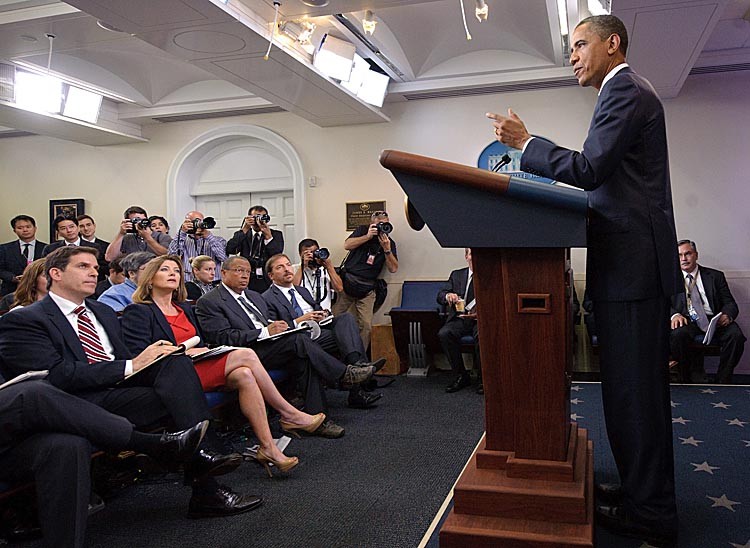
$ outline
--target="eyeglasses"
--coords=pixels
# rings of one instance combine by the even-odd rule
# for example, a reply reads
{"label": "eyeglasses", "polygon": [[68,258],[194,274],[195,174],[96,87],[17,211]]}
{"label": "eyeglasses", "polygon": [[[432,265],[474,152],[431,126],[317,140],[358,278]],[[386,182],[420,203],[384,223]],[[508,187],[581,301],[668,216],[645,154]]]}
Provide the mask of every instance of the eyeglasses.
{"label": "eyeglasses", "polygon": [[372,213],[372,217],[387,216],[389,216],[388,215],[387,211],[376,211]]}
{"label": "eyeglasses", "polygon": [[245,274],[250,275],[253,271],[249,269],[239,268],[233,268],[228,270],[231,271],[235,273],[240,275]]}

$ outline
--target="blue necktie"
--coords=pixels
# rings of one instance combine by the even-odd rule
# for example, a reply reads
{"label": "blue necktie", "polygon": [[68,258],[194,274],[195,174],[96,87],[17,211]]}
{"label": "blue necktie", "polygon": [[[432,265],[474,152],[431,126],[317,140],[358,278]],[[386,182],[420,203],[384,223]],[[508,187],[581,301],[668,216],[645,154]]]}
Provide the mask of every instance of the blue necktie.
{"label": "blue necktie", "polygon": [[304,314],[298,302],[295,297],[295,292],[294,288],[289,290],[290,301],[293,309],[296,315],[295,319],[300,317]]}

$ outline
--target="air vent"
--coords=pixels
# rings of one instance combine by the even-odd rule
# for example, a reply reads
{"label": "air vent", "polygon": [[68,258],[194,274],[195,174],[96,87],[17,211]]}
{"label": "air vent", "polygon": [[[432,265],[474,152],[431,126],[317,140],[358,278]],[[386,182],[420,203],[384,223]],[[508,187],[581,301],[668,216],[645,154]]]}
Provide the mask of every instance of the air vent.
{"label": "air vent", "polygon": [[739,71],[750,70],[750,63],[745,63],[741,64],[723,65],[700,67],[695,67],[690,71],[689,75],[709,74]]}
{"label": "air vent", "polygon": [[472,88],[427,92],[406,93],[402,96],[408,100],[417,100],[437,98],[463,97],[467,96],[538,90],[559,88],[573,86],[577,86],[579,82],[574,78],[564,79],[546,81],[489,86]]}
{"label": "air vent", "polygon": [[14,88],[15,80],[15,71],[16,69],[14,65],[0,63],[0,100],[11,102],[15,100]]}
{"label": "air vent", "polygon": [[258,108],[233,110],[205,113],[156,117],[152,117],[152,119],[158,121],[166,123],[218,118],[236,116],[285,112],[285,109],[276,106]]}

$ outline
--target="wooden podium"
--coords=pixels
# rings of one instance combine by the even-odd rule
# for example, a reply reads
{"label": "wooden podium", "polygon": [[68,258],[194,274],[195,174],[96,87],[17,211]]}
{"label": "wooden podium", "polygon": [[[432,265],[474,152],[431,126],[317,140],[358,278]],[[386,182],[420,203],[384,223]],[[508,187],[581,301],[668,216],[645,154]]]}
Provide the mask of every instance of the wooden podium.
{"label": "wooden podium", "polygon": [[572,275],[568,248],[585,246],[587,202],[586,193],[397,151],[383,151],[379,162],[392,172],[407,195],[407,220],[417,230],[427,224],[442,247],[472,247],[485,401],[486,434],[457,483],[454,493],[454,507],[440,531],[440,547],[572,547],[593,546],[593,449],[585,431],[570,422],[570,374],[572,366]]}

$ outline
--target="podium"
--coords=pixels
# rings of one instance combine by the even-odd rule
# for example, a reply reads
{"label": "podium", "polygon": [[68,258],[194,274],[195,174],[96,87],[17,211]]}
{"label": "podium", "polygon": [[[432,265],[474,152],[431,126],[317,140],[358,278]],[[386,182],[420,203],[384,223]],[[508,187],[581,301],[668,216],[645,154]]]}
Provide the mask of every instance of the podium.
{"label": "podium", "polygon": [[405,192],[407,221],[417,231],[427,224],[442,247],[471,247],[485,398],[486,433],[458,481],[454,491],[454,506],[440,532],[440,547],[593,547],[593,448],[586,431],[570,421],[570,388],[572,364],[572,276],[569,247],[586,247],[587,198],[586,193],[388,149],[381,154],[380,163],[391,171]]}

